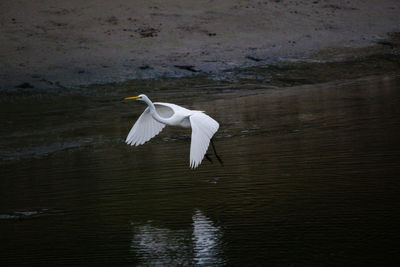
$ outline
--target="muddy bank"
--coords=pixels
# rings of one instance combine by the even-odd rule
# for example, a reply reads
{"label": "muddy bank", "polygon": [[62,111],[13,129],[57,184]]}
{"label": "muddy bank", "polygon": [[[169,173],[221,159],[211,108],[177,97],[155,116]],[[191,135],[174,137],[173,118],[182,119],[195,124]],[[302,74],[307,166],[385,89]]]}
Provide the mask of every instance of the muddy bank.
{"label": "muddy bank", "polygon": [[[395,77],[400,75],[400,62],[399,45],[394,34],[392,39],[371,47],[325,51],[317,55],[319,59],[280,61],[258,66],[225,70],[210,74],[206,73],[197,73],[191,76],[176,78],[171,77],[160,79],[134,79],[123,82],[115,82],[89,85],[71,90],[64,87],[55,87],[50,90],[43,88],[28,86],[11,87],[0,90],[0,103],[14,105],[22,100],[29,101],[59,97],[104,97],[104,103],[118,102],[128,95],[143,93],[153,96],[162,95],[163,100],[172,96],[174,100],[183,99],[181,104],[185,104],[188,97],[205,98],[211,94],[214,98],[230,95],[237,95],[258,94],[267,90],[288,87],[294,87],[303,85],[348,82],[375,76],[382,76]],[[341,55],[348,54],[344,58],[337,57],[337,52]]]}
{"label": "muddy bank", "polygon": [[207,74],[218,76],[222,71],[267,65],[278,62],[290,62],[298,60],[325,60],[327,55],[319,52],[328,51],[329,60],[343,59],[350,55],[358,55],[358,50],[347,53],[341,52],[380,43],[381,48],[393,50],[393,46],[382,41],[388,38],[387,33],[400,31],[398,16],[400,3],[394,0],[348,1],[236,1],[200,3],[196,1],[170,1],[166,2],[144,1],[127,2],[123,1],[42,1],[38,2],[24,1],[7,1],[0,2],[0,45],[1,49],[0,62],[1,66],[0,89],[21,88],[65,88],[96,83],[118,82],[127,80],[163,77],[177,77]]}

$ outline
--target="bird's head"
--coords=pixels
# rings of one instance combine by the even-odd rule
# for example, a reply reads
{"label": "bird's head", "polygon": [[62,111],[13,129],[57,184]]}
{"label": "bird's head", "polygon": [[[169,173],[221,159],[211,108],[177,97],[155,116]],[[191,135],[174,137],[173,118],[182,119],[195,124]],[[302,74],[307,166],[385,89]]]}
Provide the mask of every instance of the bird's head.
{"label": "bird's head", "polygon": [[127,97],[123,99],[126,100],[136,100],[145,101],[146,98],[147,100],[147,96],[143,94],[138,95],[140,96]]}

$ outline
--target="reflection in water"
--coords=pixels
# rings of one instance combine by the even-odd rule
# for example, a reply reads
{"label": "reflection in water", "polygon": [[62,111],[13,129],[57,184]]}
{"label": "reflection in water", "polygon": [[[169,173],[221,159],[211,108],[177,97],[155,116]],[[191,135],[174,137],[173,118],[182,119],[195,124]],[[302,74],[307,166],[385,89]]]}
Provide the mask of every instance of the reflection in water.
{"label": "reflection in water", "polygon": [[148,225],[143,226],[134,227],[134,234],[131,245],[133,251],[144,265],[153,266],[168,266],[173,264],[178,265],[185,265],[189,264],[191,260],[189,256],[190,248],[186,244],[185,239],[188,234],[184,231],[175,231],[164,228],[159,228]]}
{"label": "reflection in water", "polygon": [[192,218],[193,220],[193,235],[194,251],[195,255],[194,258],[196,263],[200,265],[213,265],[222,263],[222,259],[220,258],[221,250],[220,244],[221,234],[219,227],[214,226],[211,220],[206,217],[202,214],[200,210],[196,210],[196,211]]}
{"label": "reflection in water", "polygon": [[78,94],[74,97],[56,96],[48,99],[26,96],[23,102],[0,98],[0,119],[7,127],[0,127],[0,261],[2,266],[51,265],[169,266],[173,265],[238,266],[384,266],[399,255],[397,247],[400,222],[397,215],[400,208],[400,141],[400,76],[382,76],[328,84],[266,90],[256,95],[219,95],[213,97],[201,92],[192,97],[186,97],[186,86],[165,96],[164,89],[151,98],[175,103],[194,109],[205,110],[222,124],[214,142],[225,163],[224,167],[205,161],[195,172],[188,168],[188,155],[190,147],[190,131],[183,134],[180,129],[168,128],[148,144],[133,148],[126,145],[123,140],[135,120],[143,111],[143,105],[129,105],[118,102],[126,92],[117,97],[118,101],[108,101],[109,97],[92,90],[93,98]]}
{"label": "reflection in water", "polygon": [[131,245],[131,249],[136,253],[142,264],[148,266],[169,266],[196,265],[219,265],[223,263],[222,250],[220,243],[221,233],[219,227],[214,226],[213,222],[208,218],[202,214],[201,210],[196,210],[192,218],[193,222],[193,229],[187,230],[174,230],[154,227],[149,224],[147,225],[134,227],[134,234]]}

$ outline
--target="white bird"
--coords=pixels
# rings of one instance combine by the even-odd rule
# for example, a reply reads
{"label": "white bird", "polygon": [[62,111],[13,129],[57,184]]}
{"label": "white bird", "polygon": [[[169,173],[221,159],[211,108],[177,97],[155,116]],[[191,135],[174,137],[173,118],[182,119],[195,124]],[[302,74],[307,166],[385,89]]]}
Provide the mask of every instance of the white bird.
{"label": "white bird", "polygon": [[209,116],[204,113],[204,111],[190,110],[174,104],[157,102],[153,103],[146,95],[142,94],[141,95],[132,97],[126,97],[125,100],[137,100],[144,101],[148,106],[141,115],[133,126],[128,135],[125,142],[128,144],[137,146],[145,143],[158,134],[166,125],[179,126],[186,128],[192,128],[190,155],[190,167],[193,169],[197,167],[202,161],[205,155],[210,162],[211,160],[206,153],[209,146],[210,140],[215,154],[221,165],[223,164],[215,149],[212,138],[219,128],[219,123]]}

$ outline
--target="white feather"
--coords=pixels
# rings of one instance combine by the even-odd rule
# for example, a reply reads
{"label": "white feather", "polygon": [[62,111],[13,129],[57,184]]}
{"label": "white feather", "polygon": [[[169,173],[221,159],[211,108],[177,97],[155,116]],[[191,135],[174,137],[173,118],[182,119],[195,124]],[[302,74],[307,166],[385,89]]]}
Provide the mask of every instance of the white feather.
{"label": "white feather", "polygon": [[195,168],[201,163],[208,148],[211,139],[213,135],[218,131],[219,125],[216,121],[207,115],[202,112],[196,112],[189,117],[191,125],[192,131],[191,139],[190,160],[190,167]]}
{"label": "white feather", "polygon": [[190,167],[194,169],[201,163],[208,148],[210,140],[217,131],[219,127],[219,123],[201,111],[190,110],[174,104],[157,102],[153,103],[144,94],[137,97],[125,98],[128,99],[137,99],[145,102],[149,105],[141,115],[130,131],[126,139],[127,144],[138,146],[143,144],[158,134],[166,125],[186,127],[185,128],[191,127],[192,129],[190,156]]}
{"label": "white feather", "polygon": [[141,145],[148,141],[159,133],[166,125],[159,122],[154,119],[151,115],[149,108],[146,108],[139,118],[133,126],[128,135],[125,142],[130,145],[135,146]]}

